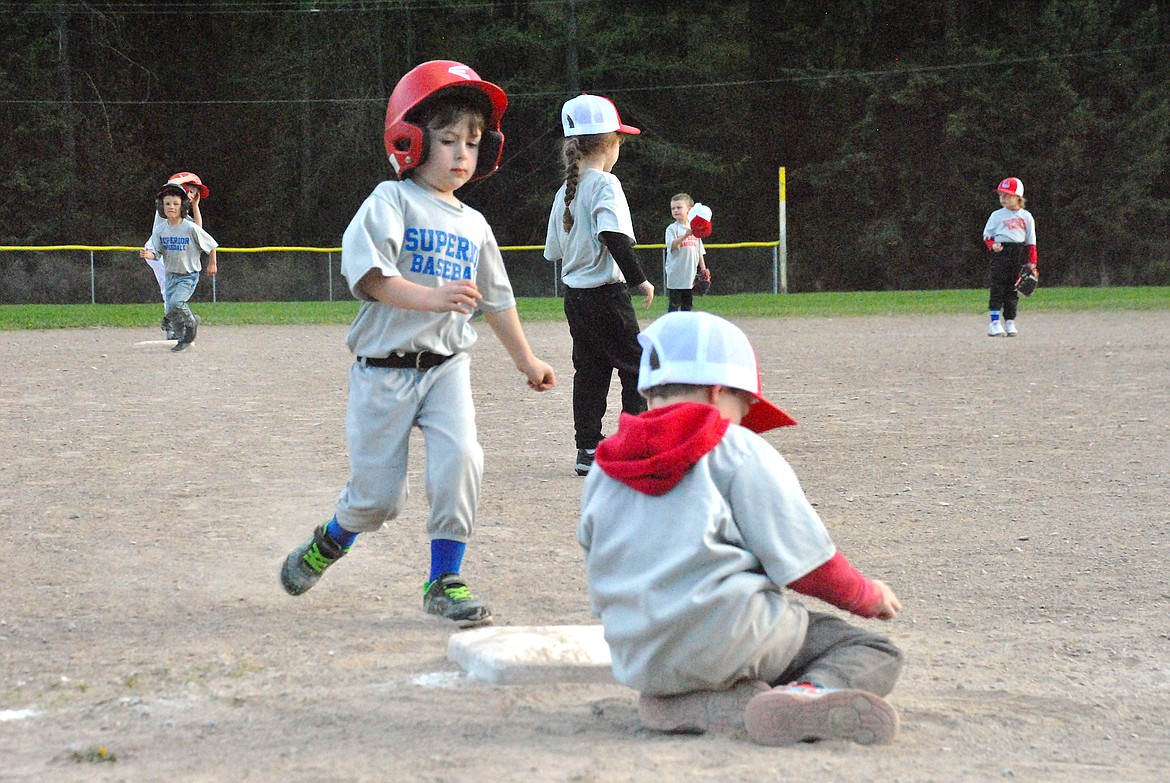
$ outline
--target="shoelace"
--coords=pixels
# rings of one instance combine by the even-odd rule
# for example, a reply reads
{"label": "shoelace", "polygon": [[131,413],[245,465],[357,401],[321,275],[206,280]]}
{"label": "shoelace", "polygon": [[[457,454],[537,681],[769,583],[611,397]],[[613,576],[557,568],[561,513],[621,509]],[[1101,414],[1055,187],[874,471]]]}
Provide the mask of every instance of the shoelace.
{"label": "shoelace", "polygon": [[306,564],[315,572],[320,573],[334,561],[321,554],[315,542],[308,550],[303,559]]}
{"label": "shoelace", "polygon": [[444,588],[444,592],[452,601],[469,600],[474,599],[468,587],[462,584],[457,584]]}

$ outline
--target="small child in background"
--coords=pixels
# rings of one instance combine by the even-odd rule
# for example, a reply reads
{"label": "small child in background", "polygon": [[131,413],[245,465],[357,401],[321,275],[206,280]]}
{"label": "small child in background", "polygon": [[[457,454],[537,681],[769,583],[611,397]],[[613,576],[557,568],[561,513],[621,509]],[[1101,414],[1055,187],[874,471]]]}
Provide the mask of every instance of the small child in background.
{"label": "small child in background", "polygon": [[674,312],[660,317],[643,331],[638,389],[649,399],[649,411],[638,416],[622,415],[617,433],[601,443],[583,490],[578,538],[583,547],[591,608],[602,620],[616,680],[641,692],[638,711],[644,727],[667,732],[746,731],[756,741],[770,746],[833,738],[874,745],[892,742],[898,728],[898,714],[880,697],[891,692],[902,666],[902,653],[886,638],[850,624],[833,614],[809,610],[788,591],[802,592],[862,617],[892,620],[902,608],[897,596],[885,583],[862,576],[836,548],[788,463],[758,433],[796,422],[763,397],[754,350],[743,332],[726,320],[704,312]]}
{"label": "small child in background", "polygon": [[1019,178],[1009,177],[1000,182],[997,191],[1001,207],[990,215],[983,232],[984,243],[991,253],[989,271],[990,286],[989,297],[990,322],[987,333],[991,337],[1004,336],[1013,337],[1018,334],[1016,323],[1018,304],[1017,282],[1023,274],[1038,277],[1037,265],[1038,261],[1035,222],[1030,212],[1025,208],[1024,185]]}
{"label": "small child in background", "polygon": [[583,476],[589,472],[597,445],[604,438],[602,427],[613,370],[619,375],[623,413],[640,413],[647,408],[636,387],[640,349],[637,336],[640,328],[628,288],[634,285],[643,295],[643,308],[649,308],[654,298],[654,286],[648,281],[634,251],[635,240],[630,209],[619,179],[611,173],[625,139],[642,131],[622,122],[615,105],[603,96],[583,94],[567,101],[562,108],[564,183],[555,195],[547,226],[544,256],[549,261],[562,261],[561,276],[565,287],[564,308],[572,340],[572,359],[574,368],[573,403],[577,474]]}
{"label": "small child in background", "polygon": [[[209,188],[202,183],[199,176],[191,172],[178,172],[170,176],[165,184],[183,186],[190,204],[189,213],[185,216],[185,220],[190,220],[203,229],[203,220],[200,205],[210,194]],[[143,256],[155,275],[164,304],[164,316],[161,326],[168,339],[178,339],[182,336],[178,329],[173,328],[166,317],[165,309],[166,304],[165,268],[160,258],[147,258]],[[162,214],[161,203],[157,202],[151,234],[163,227],[166,221]]]}
{"label": "small child in background", "polygon": [[149,241],[139,255],[147,261],[161,259],[165,269],[164,297],[166,310],[164,322],[174,330],[178,341],[171,351],[182,351],[195,341],[200,318],[191,312],[188,303],[197,286],[202,268],[202,254],[208,254],[208,275],[217,274],[216,241],[207,232],[193,222],[186,219],[191,203],[183,186],[176,184],[166,184],[155,199],[164,222],[156,226]]}
{"label": "small child in background", "polygon": [[666,254],[665,265],[665,284],[668,294],[668,312],[693,310],[693,291],[698,274],[706,274],[705,252],[702,240],[696,236],[689,223],[688,214],[695,202],[688,193],[679,193],[672,197],[670,203],[671,214],[675,221],[668,226],[665,233]]}
{"label": "small child in background", "polygon": [[467,628],[492,623],[492,612],[472,594],[460,571],[477,512],[483,469],[483,449],[478,442],[471,386],[470,349],[478,337],[471,316],[480,311],[531,389],[538,392],[556,387],[555,370],[532,353],[517,315],[515,299],[496,239],[484,216],[454,195],[466,183],[492,175],[500,163],[504,139],[499,126],[508,101],[499,86],[482,80],[468,65],[438,59],[418,65],[400,79],[387,104],[384,141],[396,178],[378,185],[357,211],[343,235],[341,269],[354,296],[363,301],[346,340],[356,360],[350,367],[346,428],[351,477],[336,502],[334,515],[287,556],[279,576],[286,592],[299,596],[315,585],[325,570],[350,551],[358,534],[377,530],[400,514],[407,502],[410,435],[418,427],[426,448],[425,484],[430,511],[426,524],[430,545],[430,572],[422,587],[423,611]]}

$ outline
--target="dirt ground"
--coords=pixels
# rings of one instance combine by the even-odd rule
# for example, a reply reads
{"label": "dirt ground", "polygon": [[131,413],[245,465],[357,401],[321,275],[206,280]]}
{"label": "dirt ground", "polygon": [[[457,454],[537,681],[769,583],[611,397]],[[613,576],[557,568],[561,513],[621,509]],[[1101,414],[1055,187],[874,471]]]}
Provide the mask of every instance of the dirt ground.
{"label": "dirt ground", "polygon": [[[2,600],[0,607],[0,781],[968,781],[1164,781],[1170,779],[1169,442],[1170,312],[1027,314],[1017,339],[987,339],[980,316],[742,320],[761,357],[765,388],[801,425],[766,435],[791,462],[842,551],[866,573],[890,581],[906,606],[902,617],[882,626],[908,653],[907,669],[889,701],[901,712],[902,731],[895,745],[871,749],[840,743],[769,749],[727,736],[659,736],[639,729],[634,692],[617,685],[495,686],[469,678],[444,657],[451,629],[420,612],[427,560],[420,448],[414,453],[410,510],[394,525],[369,536],[310,593],[295,599],[281,592],[276,573],[285,554],[328,515],[347,474],[343,424],[347,364],[343,327],[220,327],[207,322],[192,350],[172,355],[147,328],[0,333]],[[480,521],[463,572],[503,625],[591,624],[575,530],[581,480],[572,472],[570,345],[564,323],[528,324],[531,343],[562,375],[559,389],[539,396],[527,390],[489,330],[482,328],[473,366],[479,425],[487,463]]]}

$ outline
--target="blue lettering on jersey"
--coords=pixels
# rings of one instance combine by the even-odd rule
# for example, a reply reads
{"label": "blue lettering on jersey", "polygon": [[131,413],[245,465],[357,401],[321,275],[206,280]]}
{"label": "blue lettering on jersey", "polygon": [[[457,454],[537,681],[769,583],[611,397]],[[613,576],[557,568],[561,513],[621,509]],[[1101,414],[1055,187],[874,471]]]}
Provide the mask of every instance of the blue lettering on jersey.
{"label": "blue lettering on jersey", "polygon": [[474,280],[478,267],[479,246],[460,235],[436,229],[412,228],[404,230],[403,250],[412,254],[409,268],[412,273],[432,276],[444,280]]}
{"label": "blue lettering on jersey", "polygon": [[180,252],[186,251],[190,243],[190,238],[182,236],[161,236],[162,249],[165,251]]}

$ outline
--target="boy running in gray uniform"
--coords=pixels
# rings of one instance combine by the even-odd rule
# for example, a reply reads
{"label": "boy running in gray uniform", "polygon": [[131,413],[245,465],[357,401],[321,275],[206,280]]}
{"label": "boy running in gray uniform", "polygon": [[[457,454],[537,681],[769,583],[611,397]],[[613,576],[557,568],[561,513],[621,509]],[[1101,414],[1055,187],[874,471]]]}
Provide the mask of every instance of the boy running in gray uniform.
{"label": "boy running in gray uniform", "polygon": [[555,371],[532,353],[520,325],[511,288],[495,238],[483,215],[455,198],[457,188],[495,172],[503,150],[499,123],[508,101],[499,86],[481,80],[468,66],[452,61],[433,61],[418,66],[401,79],[389,100],[385,138],[387,151],[399,180],[381,183],[361,206],[342,237],[342,272],[361,305],[346,340],[357,361],[350,368],[346,429],[351,470],[349,482],[338,498],[334,516],[288,556],[281,571],[282,586],[292,595],[302,594],[316,584],[324,570],[348,552],[359,533],[376,530],[399,515],[406,501],[409,436],[414,427],[421,429],[426,447],[425,485],[430,505],[427,529],[431,543],[431,571],[423,587],[423,610],[466,627],[491,623],[491,610],[472,595],[459,571],[476,515],[484,455],[476,436],[468,353],[477,336],[470,322],[473,311],[480,310],[532,390],[543,391],[555,387]]}
{"label": "boy running in gray uniform", "polygon": [[162,259],[165,270],[165,311],[164,324],[169,324],[178,340],[172,351],[182,351],[195,340],[200,319],[191,312],[188,303],[196,288],[202,267],[201,256],[208,253],[208,275],[217,274],[216,242],[207,232],[193,222],[185,219],[190,203],[183,185],[167,183],[156,198],[163,221],[157,224],[147,245],[139,254],[146,260]]}
{"label": "boy running in gray uniform", "polygon": [[638,388],[648,398],[650,410],[639,416],[622,415],[617,434],[601,442],[584,488],[578,538],[584,549],[591,606],[602,621],[616,679],[641,692],[638,711],[646,728],[679,732],[745,729],[756,742],[773,745],[824,739],[845,739],[864,744],[889,743],[897,733],[898,717],[881,696],[890,692],[903,664],[900,651],[888,640],[826,613],[808,610],[784,588],[811,595],[860,616],[891,620],[902,608],[891,588],[862,575],[838,552],[787,462],[758,433],[796,422],[762,396],[756,357],[745,334],[723,318],[701,312],[674,312],[661,317],[644,330]]}

